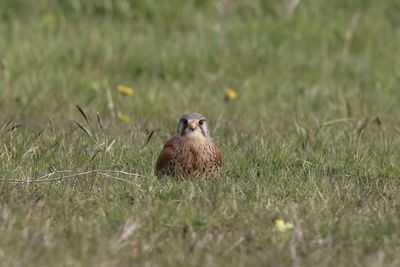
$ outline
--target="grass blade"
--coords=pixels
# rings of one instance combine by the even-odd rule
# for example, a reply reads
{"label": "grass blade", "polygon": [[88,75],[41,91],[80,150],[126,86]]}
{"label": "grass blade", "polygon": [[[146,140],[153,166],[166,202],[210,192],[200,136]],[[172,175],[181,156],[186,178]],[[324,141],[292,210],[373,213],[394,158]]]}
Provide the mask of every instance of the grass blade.
{"label": "grass blade", "polygon": [[74,120],[74,121],[78,127],[84,131],[85,133],[91,137],[93,137],[93,136],[90,131],[81,124],[78,122]]}
{"label": "grass blade", "polygon": [[87,116],[83,110],[79,105],[76,105],[76,107],[87,123],[89,124],[89,120]]}

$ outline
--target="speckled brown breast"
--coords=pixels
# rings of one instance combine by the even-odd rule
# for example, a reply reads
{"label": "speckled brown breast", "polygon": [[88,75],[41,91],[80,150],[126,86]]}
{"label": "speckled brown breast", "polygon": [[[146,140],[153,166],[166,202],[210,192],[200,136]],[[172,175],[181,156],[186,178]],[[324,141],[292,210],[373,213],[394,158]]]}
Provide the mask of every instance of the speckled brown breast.
{"label": "speckled brown breast", "polygon": [[157,176],[162,176],[166,175],[171,176],[177,176],[183,178],[201,178],[199,177],[210,178],[215,177],[220,174],[222,163],[221,156],[219,151],[210,138],[203,138],[200,140],[191,141],[186,139],[174,136],[166,143],[157,161],[155,170]]}
{"label": "speckled brown breast", "polygon": [[218,176],[221,170],[221,163],[219,159],[217,159],[216,154],[215,146],[211,140],[207,138],[204,142],[198,143],[188,143],[177,140],[175,152],[173,156],[173,160],[174,170],[176,176],[180,176],[185,178],[192,177],[213,177]]}

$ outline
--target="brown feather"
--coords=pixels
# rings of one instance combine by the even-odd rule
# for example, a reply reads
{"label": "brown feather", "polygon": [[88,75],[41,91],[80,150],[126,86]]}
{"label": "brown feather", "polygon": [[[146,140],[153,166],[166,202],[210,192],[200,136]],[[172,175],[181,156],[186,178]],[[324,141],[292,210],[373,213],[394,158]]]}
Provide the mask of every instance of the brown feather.
{"label": "brown feather", "polygon": [[156,174],[159,175],[171,175],[172,169],[170,168],[173,168],[172,163],[172,157],[174,153],[174,144],[176,141],[176,135],[168,140],[161,151],[156,163],[155,170]]}
{"label": "brown feather", "polygon": [[185,179],[192,177],[203,177],[208,178],[217,177],[220,173],[222,162],[221,153],[210,138],[206,138],[200,137],[200,139],[186,138],[178,135],[169,139],[164,146],[157,160],[155,167],[155,174],[158,176],[178,176]]}
{"label": "brown feather", "polygon": [[217,162],[219,166],[222,166],[222,159],[221,154],[218,148],[214,145],[215,155]]}

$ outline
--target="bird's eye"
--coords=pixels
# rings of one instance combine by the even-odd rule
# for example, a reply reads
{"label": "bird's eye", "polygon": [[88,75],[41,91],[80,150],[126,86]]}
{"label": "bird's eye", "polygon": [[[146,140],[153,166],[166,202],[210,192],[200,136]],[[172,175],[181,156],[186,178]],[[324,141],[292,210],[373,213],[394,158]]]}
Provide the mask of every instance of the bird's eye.
{"label": "bird's eye", "polygon": [[204,119],[200,119],[202,120],[199,120],[199,125],[203,125],[204,121]]}
{"label": "bird's eye", "polygon": [[188,120],[184,119],[182,119],[182,123],[185,125],[189,124],[188,123]]}

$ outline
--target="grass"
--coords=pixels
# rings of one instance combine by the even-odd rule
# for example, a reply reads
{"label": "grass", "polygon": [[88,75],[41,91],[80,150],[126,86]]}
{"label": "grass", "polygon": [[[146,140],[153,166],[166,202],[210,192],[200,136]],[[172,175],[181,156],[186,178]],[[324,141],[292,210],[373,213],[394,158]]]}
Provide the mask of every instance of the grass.
{"label": "grass", "polygon": [[[138,174],[107,173],[124,181],[95,172],[57,181],[18,183],[0,182],[0,261],[2,266],[266,266],[398,266],[400,261],[399,112],[400,26],[398,1],[301,1],[294,7],[295,1],[63,1],[7,1],[0,2],[0,108],[0,178],[24,181],[60,170],[69,170],[72,175],[95,170],[112,170]],[[223,175],[215,181],[181,181],[177,179],[157,179],[152,172],[155,160],[165,140],[172,134],[179,115],[188,111],[200,112],[207,115],[215,143],[221,148],[224,165]],[[283,233],[275,231],[273,221],[277,217],[294,224],[294,229]],[[225,87],[235,88],[239,96],[235,101],[224,102]],[[116,90],[120,84],[135,88],[134,96],[120,96]],[[126,123],[115,118],[115,111],[119,111],[131,119]],[[75,108],[81,106],[88,120]]]}

